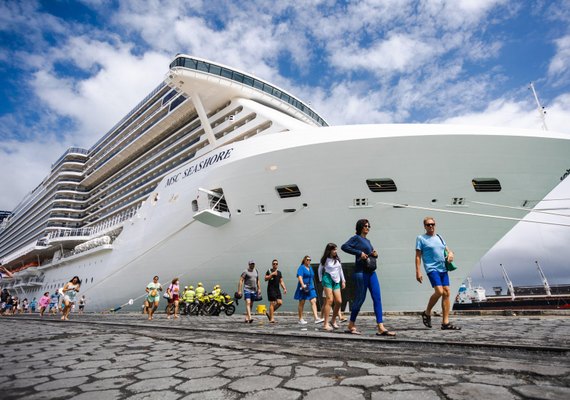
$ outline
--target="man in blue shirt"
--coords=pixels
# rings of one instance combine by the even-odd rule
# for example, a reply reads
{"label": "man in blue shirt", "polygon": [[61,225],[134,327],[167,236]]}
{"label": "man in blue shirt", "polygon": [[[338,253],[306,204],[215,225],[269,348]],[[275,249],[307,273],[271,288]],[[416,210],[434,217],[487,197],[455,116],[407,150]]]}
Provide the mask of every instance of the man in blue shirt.
{"label": "man in blue shirt", "polygon": [[443,318],[441,328],[443,330],[458,330],[461,328],[453,325],[449,322],[450,304],[450,295],[449,278],[445,263],[446,259],[444,255],[444,251],[448,252],[447,261],[453,261],[454,254],[447,246],[443,239],[435,231],[435,220],[431,217],[426,217],[423,222],[426,233],[417,237],[416,242],[416,255],[415,259],[416,273],[416,279],[420,284],[424,281],[421,271],[421,263],[423,262],[426,273],[434,290],[430,298],[426,309],[422,314],[422,319],[425,326],[431,328],[431,319],[432,309],[441,297]]}

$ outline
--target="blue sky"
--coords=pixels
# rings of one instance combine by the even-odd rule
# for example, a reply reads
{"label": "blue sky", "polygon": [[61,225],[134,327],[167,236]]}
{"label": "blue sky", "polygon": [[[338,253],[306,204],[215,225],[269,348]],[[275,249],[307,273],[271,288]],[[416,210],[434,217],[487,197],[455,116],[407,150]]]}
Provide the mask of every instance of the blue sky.
{"label": "blue sky", "polygon": [[[183,52],[245,70],[278,85],[308,102],[331,124],[392,123],[459,123],[540,129],[541,122],[528,86],[532,80],[547,111],[548,129],[570,134],[570,1],[455,0],[451,1],[278,1],[112,1],[100,0],[66,1],[0,0],[0,209],[10,210],[47,175],[50,166],[70,145],[88,148],[162,80],[175,53]],[[521,238],[543,244],[535,257],[523,252],[522,260],[543,257],[546,274],[570,283],[569,253],[561,248],[570,241],[569,228],[533,228],[531,240],[527,227],[484,259],[481,265],[494,264],[497,256],[515,260]],[[533,268],[515,284],[539,283]],[[570,198],[568,179],[553,197]],[[481,267],[488,281],[495,274]],[[568,202],[557,202],[556,207],[568,207]]]}

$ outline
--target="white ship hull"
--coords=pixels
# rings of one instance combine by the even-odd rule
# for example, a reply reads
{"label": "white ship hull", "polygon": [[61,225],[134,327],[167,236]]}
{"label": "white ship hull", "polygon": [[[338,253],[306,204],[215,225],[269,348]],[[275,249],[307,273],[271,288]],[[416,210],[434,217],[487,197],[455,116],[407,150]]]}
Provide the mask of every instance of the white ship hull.
{"label": "white ship hull", "polygon": [[[112,244],[98,247],[40,268],[45,275],[42,287],[15,289],[19,296],[38,299],[46,289],[51,292],[76,274],[84,281],[80,292],[88,298],[88,311],[109,310],[135,299],[130,309],[140,309],[148,282],[157,274],[164,285],[176,276],[184,286],[201,281],[208,290],[216,283],[229,293],[235,292],[239,276],[250,259],[255,260],[260,274],[264,274],[274,258],[278,259],[288,290],[284,305],[290,309],[297,306],[292,297],[296,283],[295,272],[303,256],[309,254],[317,262],[328,242],[341,244],[353,235],[356,221],[361,218],[369,218],[372,228],[368,238],[379,252],[381,264],[377,272],[381,285],[384,310],[422,310],[432,290],[427,282],[420,286],[414,279],[414,249],[416,235],[423,233],[422,220],[427,214],[436,217],[439,232],[455,252],[458,270],[450,274],[452,290],[456,290],[479,259],[527,213],[516,209],[498,209],[472,202],[477,201],[520,207],[525,200],[540,200],[555,186],[568,166],[570,140],[550,134],[548,139],[539,132],[523,133],[506,130],[430,125],[365,125],[352,127],[308,128],[300,131],[263,135],[222,147],[177,169],[164,178],[135,216],[125,223],[122,232]],[[229,221],[221,217],[210,224],[195,219],[194,200],[203,201],[206,193],[198,189],[222,189],[229,209]],[[472,178],[491,178],[501,181],[502,191],[494,193],[476,193],[472,186]],[[366,179],[392,178],[399,188],[396,192],[374,193],[367,188]],[[301,197],[279,198],[275,186],[294,184],[301,190]],[[223,154],[199,170],[196,165],[215,154]],[[354,262],[354,257],[340,252],[341,260],[347,265]],[[474,214],[495,214],[513,219],[483,217]],[[528,157],[533,154],[549,155],[548,159]],[[401,204],[412,207],[395,207],[389,204]],[[454,199],[464,199],[454,205]]]}

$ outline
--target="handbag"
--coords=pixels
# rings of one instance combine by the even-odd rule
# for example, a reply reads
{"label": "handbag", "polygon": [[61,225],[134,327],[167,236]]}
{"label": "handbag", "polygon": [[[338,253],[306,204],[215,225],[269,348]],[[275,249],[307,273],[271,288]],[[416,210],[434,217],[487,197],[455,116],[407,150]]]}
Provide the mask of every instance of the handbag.
{"label": "handbag", "polygon": [[369,255],[369,257],[365,260],[365,264],[363,266],[363,270],[370,273],[375,271],[377,268],[377,257],[374,257]]}
{"label": "handbag", "polygon": [[152,297],[156,297],[158,293],[157,290],[158,289],[154,289],[150,292],[150,296]]}
{"label": "handbag", "polygon": [[447,261],[448,254],[447,250],[444,250],[445,264],[446,270],[450,272],[453,271],[455,271],[457,268],[453,262]]}
{"label": "handbag", "polygon": [[169,296],[168,292],[166,292],[163,294],[163,298],[167,299],[169,300],[170,298],[170,294]]}
{"label": "handbag", "polygon": [[261,293],[257,293],[254,301],[262,301],[263,299]]}

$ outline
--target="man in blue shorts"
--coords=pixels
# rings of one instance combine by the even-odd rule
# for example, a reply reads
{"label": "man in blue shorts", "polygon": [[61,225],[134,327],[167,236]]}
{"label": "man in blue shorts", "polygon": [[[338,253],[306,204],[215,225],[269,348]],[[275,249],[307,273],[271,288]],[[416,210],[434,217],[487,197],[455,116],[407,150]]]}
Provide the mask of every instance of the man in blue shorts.
{"label": "man in blue shorts", "polygon": [[449,278],[445,263],[444,251],[448,252],[447,261],[453,261],[454,254],[447,246],[441,236],[435,233],[435,220],[431,217],[426,217],[423,222],[426,233],[422,235],[417,236],[416,243],[416,255],[415,259],[416,273],[416,279],[420,284],[424,281],[421,271],[421,263],[423,262],[426,273],[434,290],[430,298],[426,309],[422,314],[423,323],[426,327],[431,328],[431,319],[432,309],[441,297],[443,318],[441,328],[443,330],[459,330],[461,328],[451,324],[449,321],[450,305],[450,295]]}
{"label": "man in blue shorts", "polygon": [[261,297],[261,289],[258,271],[255,267],[255,262],[251,259],[248,263],[248,268],[241,274],[238,286],[238,296],[242,296],[242,288],[243,290],[243,295],[246,305],[246,316],[245,323],[253,323],[252,312],[253,303]]}

